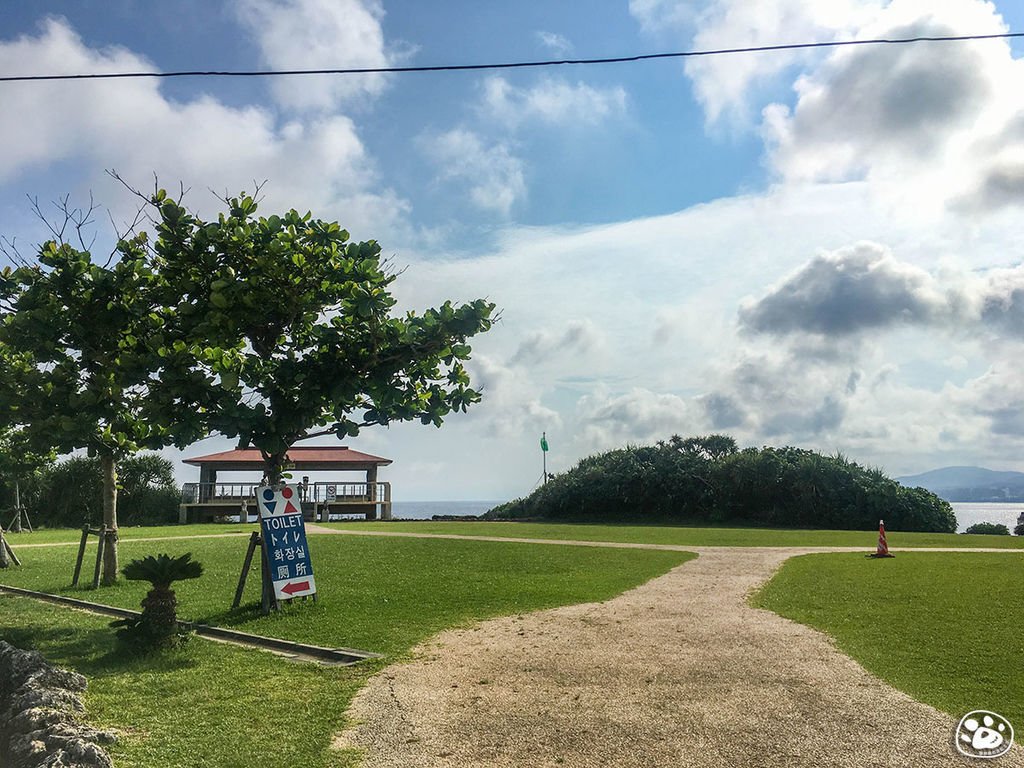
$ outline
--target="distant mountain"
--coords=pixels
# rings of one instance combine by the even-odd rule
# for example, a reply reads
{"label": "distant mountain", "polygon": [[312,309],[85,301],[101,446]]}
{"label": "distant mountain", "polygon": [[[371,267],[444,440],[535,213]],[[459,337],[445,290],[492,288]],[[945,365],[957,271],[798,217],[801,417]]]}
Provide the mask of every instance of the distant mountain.
{"label": "distant mountain", "polygon": [[979,467],[956,466],[933,470],[916,475],[897,477],[897,481],[908,487],[923,487],[948,501],[965,502],[1024,502],[1024,472],[1006,471],[995,471]]}

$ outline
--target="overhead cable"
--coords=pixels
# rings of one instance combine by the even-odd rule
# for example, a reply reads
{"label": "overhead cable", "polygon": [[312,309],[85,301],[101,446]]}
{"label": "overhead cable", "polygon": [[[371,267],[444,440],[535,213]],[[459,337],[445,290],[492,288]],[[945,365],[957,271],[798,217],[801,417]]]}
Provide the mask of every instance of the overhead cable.
{"label": "overhead cable", "polygon": [[162,72],[109,72],[72,74],[8,75],[0,76],[0,82],[50,81],[108,79],[206,77],[266,77],[308,75],[347,75],[518,69],[573,65],[617,64],[662,59],[691,58],[736,54],[875,45],[898,45],[918,43],[942,43],[1017,38],[1024,37],[1024,31],[978,35],[920,36],[901,38],[881,38],[800,43],[643,54],[616,57],[527,61],[498,63],[348,68],[330,68],[275,70],[189,70]]}

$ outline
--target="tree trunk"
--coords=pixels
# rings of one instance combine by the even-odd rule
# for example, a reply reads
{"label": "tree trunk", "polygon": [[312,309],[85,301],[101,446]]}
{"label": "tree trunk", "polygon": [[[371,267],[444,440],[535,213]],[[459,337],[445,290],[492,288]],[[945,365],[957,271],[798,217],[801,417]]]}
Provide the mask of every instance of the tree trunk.
{"label": "tree trunk", "polygon": [[264,458],[266,467],[266,480],[269,486],[279,486],[283,481],[284,467],[287,456],[286,452],[271,454],[264,454]]}
{"label": "tree trunk", "polygon": [[177,631],[176,596],[175,592],[169,589],[154,587],[142,602],[142,617],[144,621],[148,622],[150,631],[153,637],[157,639],[159,645],[166,645]]}
{"label": "tree trunk", "polygon": [[118,565],[117,544],[118,538],[116,509],[117,497],[117,473],[116,460],[113,455],[103,454],[101,460],[103,479],[104,547],[102,585],[111,585],[117,582],[118,576]]}
{"label": "tree trunk", "polygon": [[7,546],[5,541],[2,527],[0,527],[0,569],[6,569],[10,565],[7,550]]}

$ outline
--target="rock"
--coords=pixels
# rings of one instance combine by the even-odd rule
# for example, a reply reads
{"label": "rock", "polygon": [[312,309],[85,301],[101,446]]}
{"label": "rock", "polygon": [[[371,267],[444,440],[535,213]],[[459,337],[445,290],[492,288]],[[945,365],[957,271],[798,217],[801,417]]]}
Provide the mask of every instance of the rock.
{"label": "rock", "polygon": [[14,768],[112,768],[112,761],[101,745],[113,743],[116,737],[111,732],[98,730],[81,722],[83,707],[80,696],[87,686],[86,678],[76,673],[50,666],[39,653],[19,649],[0,640],[0,766]]}

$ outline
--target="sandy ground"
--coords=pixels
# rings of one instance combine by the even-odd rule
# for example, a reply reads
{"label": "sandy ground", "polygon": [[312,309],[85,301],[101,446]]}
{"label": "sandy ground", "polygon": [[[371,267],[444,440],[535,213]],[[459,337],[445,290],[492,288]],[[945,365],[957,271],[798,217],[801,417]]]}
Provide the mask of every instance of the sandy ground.
{"label": "sandy ground", "polygon": [[365,767],[572,766],[675,767],[848,766],[865,767],[983,765],[1024,767],[1024,753],[1018,749],[992,762],[961,758],[952,747],[956,720],[916,701],[876,679],[836,649],[825,635],[748,605],[745,598],[790,556],[821,549],[690,548],[701,557],[610,601],[487,621],[468,629],[446,631],[418,649],[412,662],[387,667],[358,694],[349,713],[358,724],[338,736],[336,746],[363,749]]}

